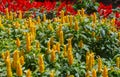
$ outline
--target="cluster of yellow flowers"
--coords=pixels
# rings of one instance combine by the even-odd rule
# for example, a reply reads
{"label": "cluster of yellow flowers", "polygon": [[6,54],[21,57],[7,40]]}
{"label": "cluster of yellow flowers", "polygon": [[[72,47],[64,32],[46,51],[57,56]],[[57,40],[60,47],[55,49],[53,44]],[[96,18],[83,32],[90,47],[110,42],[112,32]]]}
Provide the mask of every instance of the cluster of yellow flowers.
{"label": "cluster of yellow flowers", "polygon": [[[72,38],[71,36],[68,40],[68,42],[65,46],[64,41],[65,41],[64,36],[65,35],[62,28],[64,23],[68,23],[69,24],[69,28],[71,28],[73,27],[73,23],[75,20],[74,29],[76,31],[78,31],[80,29],[78,19],[74,16],[70,15],[65,16],[64,13],[64,11],[61,11],[61,15],[60,19],[59,17],[54,18],[54,22],[60,22],[59,26],[57,28],[56,33],[59,38],[59,41],[54,43],[54,37],[51,36],[51,37],[47,43],[47,54],[50,54],[51,59],[50,57],[51,62],[55,62],[56,60],[56,53],[60,53],[61,52],[61,48],[63,45],[63,52],[62,52],[64,57],[67,58],[68,62],[69,66],[70,65],[74,64],[74,56],[72,50],[73,52],[72,43]],[[7,77],[12,77],[12,68],[16,70],[16,72],[17,76],[21,76],[23,75],[22,66],[25,64],[24,59],[24,55],[20,55],[20,54],[19,50],[15,50],[13,54],[13,61],[11,62],[10,54],[9,51],[7,51],[4,53],[2,53],[2,57],[4,60],[6,64],[7,70]],[[36,24],[40,24],[41,22],[41,21],[40,17],[37,17],[37,20],[33,21],[32,18],[29,18],[29,19],[25,21],[23,29],[27,28],[28,30],[29,28],[29,32],[24,33],[24,34],[26,37],[26,51],[29,52],[32,50],[32,41],[36,39]],[[87,72],[86,73],[86,77],[90,77],[90,72],[92,69],[92,77],[97,77],[95,68],[94,70],[93,68],[95,63],[95,59],[94,56],[95,56],[93,52],[87,52],[86,55],[86,68]],[[102,77],[108,77],[108,70],[106,66],[105,65],[103,69],[102,66],[102,60],[99,56],[98,61],[98,72],[102,72]],[[39,72],[42,73],[44,73],[45,69],[44,60],[44,56],[41,54],[39,54],[38,59]],[[12,20],[16,17],[16,13],[14,13],[14,17],[12,12],[9,13],[7,7],[6,12],[6,18]],[[81,15],[80,21],[82,22],[85,17],[88,16],[84,13],[84,9],[80,10],[79,9],[77,15]],[[92,21],[93,19],[92,26],[94,28],[95,28],[95,24],[97,21],[96,13],[95,12],[92,16]],[[21,44],[21,42],[20,38],[17,38],[16,40],[16,44],[17,48],[20,48]],[[50,20],[48,20],[49,23],[47,27],[49,30],[54,31],[54,29],[52,25]],[[120,57],[117,57],[116,60],[116,65],[119,69],[120,67]],[[32,77],[31,75],[32,73],[29,68],[26,73],[26,77]],[[38,40],[36,43],[36,49],[39,50],[40,50],[40,43]],[[83,48],[84,45],[83,40],[80,40],[79,45],[80,48]],[[19,22],[14,22],[15,28],[19,28],[20,26]],[[22,13],[20,10],[19,13],[18,18],[20,19],[24,18],[22,17]],[[43,22],[46,22],[47,20],[45,13],[43,16]],[[50,77],[54,77],[54,71],[51,71],[50,76]],[[93,30],[92,35],[92,37],[95,37],[95,33]],[[0,19],[0,28],[2,25],[3,27],[2,22]],[[120,33],[118,33],[118,39],[120,39]],[[103,18],[102,23],[106,22],[105,18],[104,20]],[[113,20],[112,19],[112,24],[114,25],[115,21]],[[75,77],[72,75],[68,76],[66,77]],[[1,15],[0,18],[1,19]]]}

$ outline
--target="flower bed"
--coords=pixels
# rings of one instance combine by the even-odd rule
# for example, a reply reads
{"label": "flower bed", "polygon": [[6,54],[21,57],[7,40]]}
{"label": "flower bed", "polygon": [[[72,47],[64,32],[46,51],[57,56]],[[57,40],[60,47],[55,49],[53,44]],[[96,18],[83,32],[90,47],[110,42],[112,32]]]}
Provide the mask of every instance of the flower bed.
{"label": "flower bed", "polygon": [[[118,24],[116,24],[116,20],[119,20],[119,12],[116,12],[116,14],[114,14],[113,10],[107,11],[108,12],[106,15],[106,9],[108,10],[108,8],[103,7],[102,3],[99,7],[98,11],[98,13],[94,13],[90,15],[86,14],[84,9],[77,10],[75,15],[70,14],[65,11],[64,12],[62,8],[72,8],[71,6],[67,5],[64,4],[66,3],[61,3],[59,15],[52,18],[53,19],[48,19],[45,13],[36,13],[39,9],[34,10],[36,14],[36,16],[26,16],[22,11],[24,10],[13,11],[9,11],[9,8],[5,8],[5,13],[0,15],[0,70],[0,76],[3,77],[17,77],[15,76],[22,77],[76,77],[119,77],[120,75],[120,31],[118,27]],[[46,11],[51,11],[51,9],[48,9],[47,10],[48,5],[41,6],[47,9]],[[26,12],[33,12],[33,10],[30,10]],[[103,17],[98,14],[99,12]],[[54,6],[50,8],[56,8]],[[51,7],[51,5],[53,4],[49,3]],[[113,14],[112,18],[111,14],[113,13]],[[62,6],[65,5],[65,7]],[[53,12],[55,12],[54,9]]]}

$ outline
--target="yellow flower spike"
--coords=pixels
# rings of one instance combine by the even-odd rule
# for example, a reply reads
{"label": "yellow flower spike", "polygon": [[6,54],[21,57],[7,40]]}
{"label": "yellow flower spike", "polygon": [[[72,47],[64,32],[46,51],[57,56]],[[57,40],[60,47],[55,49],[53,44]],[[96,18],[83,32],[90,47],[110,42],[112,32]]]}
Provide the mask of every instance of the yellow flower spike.
{"label": "yellow flower spike", "polygon": [[10,20],[13,20],[13,14],[10,10],[10,17],[9,15]]}
{"label": "yellow flower spike", "polygon": [[54,43],[54,37],[52,35],[50,39],[50,44],[53,45]]}
{"label": "yellow flower spike", "polygon": [[62,16],[61,21],[62,24],[65,23],[65,17],[63,17]]}
{"label": "yellow flower spike", "polygon": [[102,77],[108,77],[108,70],[106,66],[104,66],[104,68],[102,72]]}
{"label": "yellow flower spike", "polygon": [[102,70],[102,60],[99,56],[98,61],[98,72],[101,72]]}
{"label": "yellow flower spike", "polygon": [[67,57],[67,49],[65,44],[64,47],[63,51],[65,51],[63,53],[64,57]]}
{"label": "yellow flower spike", "polygon": [[39,16],[38,15],[37,20],[38,24],[40,24],[41,20]]}
{"label": "yellow flower spike", "polygon": [[84,45],[83,41],[81,39],[80,41],[79,46],[81,49]]}
{"label": "yellow flower spike", "polygon": [[83,7],[81,10],[81,14],[84,18],[85,12],[84,14],[85,11]]}
{"label": "yellow flower spike", "polygon": [[19,10],[19,16],[18,14],[19,19],[22,19],[22,12],[23,11]]}
{"label": "yellow flower spike", "polygon": [[43,20],[45,23],[46,19],[46,14],[43,14]]}
{"label": "yellow flower spike", "polygon": [[117,57],[116,60],[116,65],[119,69],[120,67],[120,57]]}
{"label": "yellow flower spike", "polygon": [[18,61],[19,63],[19,51],[17,50],[15,50],[13,54],[13,68],[16,68],[17,66]]}
{"label": "yellow flower spike", "polygon": [[42,54],[39,54],[39,62],[38,60],[39,65],[39,69],[40,73],[43,73],[45,68],[44,66],[44,62]]}
{"label": "yellow flower spike", "polygon": [[84,77],[90,77],[90,74],[88,70],[86,73],[86,76]]}
{"label": "yellow flower spike", "polygon": [[95,32],[93,30],[92,35],[92,37],[95,37]]}
{"label": "yellow flower spike", "polygon": [[49,30],[54,31],[54,30],[51,24],[50,23],[47,27]]}
{"label": "yellow flower spike", "polygon": [[12,71],[11,67],[10,58],[7,58],[6,61],[7,73],[7,77],[12,77]]}
{"label": "yellow flower spike", "polygon": [[92,77],[97,77],[96,72],[96,70],[94,68],[92,71]]}
{"label": "yellow flower spike", "polygon": [[114,17],[111,21],[112,26],[115,26],[115,19]]}
{"label": "yellow flower spike", "polygon": [[59,41],[60,39],[60,44],[63,45],[64,43],[64,38],[63,31],[60,31],[60,36]]}
{"label": "yellow flower spike", "polygon": [[7,50],[5,53],[5,59],[10,58],[10,52]]}
{"label": "yellow flower spike", "polygon": [[58,52],[59,54],[60,52],[60,43],[58,41],[56,44],[56,49]]}
{"label": "yellow flower spike", "polygon": [[68,47],[72,52],[72,38],[69,38],[68,41]]}
{"label": "yellow flower spike", "polygon": [[70,22],[69,20],[70,26],[69,24],[70,28],[72,27],[73,17],[74,16],[70,15]]}
{"label": "yellow flower spike", "polygon": [[47,44],[47,53],[51,52],[50,51],[50,41],[48,41]]}
{"label": "yellow flower spike", "polygon": [[52,70],[50,74],[50,77],[54,77],[54,71]]}
{"label": "yellow flower spike", "polygon": [[69,23],[69,16],[67,14],[66,19],[66,23]]}
{"label": "yellow flower spike", "polygon": [[72,52],[70,48],[68,48],[68,54],[67,52],[68,56],[68,60],[70,66],[71,65],[73,64],[73,58],[74,60]]}
{"label": "yellow flower spike", "polygon": [[22,74],[22,67],[20,63],[21,62],[17,62],[16,72],[17,76],[22,76],[23,72]]}
{"label": "yellow flower spike", "polygon": [[30,68],[29,70],[28,68],[26,75],[26,77],[32,77],[31,74]]}
{"label": "yellow flower spike", "polygon": [[22,55],[20,58],[20,64],[23,66],[25,62],[24,61],[24,57]]}
{"label": "yellow flower spike", "polygon": [[6,18],[9,19],[9,15],[8,8],[5,9],[6,14]]}
{"label": "yellow flower spike", "polygon": [[55,62],[56,58],[56,54],[54,49],[52,49],[51,56],[51,62]]}
{"label": "yellow flower spike", "polygon": [[75,26],[74,27],[75,31],[79,30],[78,21],[75,21]]}
{"label": "yellow flower spike", "polygon": [[89,65],[89,70],[91,70],[93,65],[92,61],[93,63],[92,58],[92,54],[90,54],[89,57],[89,63],[88,67]]}
{"label": "yellow flower spike", "polygon": [[26,49],[28,53],[31,49],[31,38],[29,33],[27,33],[26,38]]}
{"label": "yellow flower spike", "polygon": [[96,14],[94,11],[93,18],[93,23],[96,23],[96,17],[97,19]]}
{"label": "yellow flower spike", "polygon": [[20,47],[21,43],[18,37],[16,40],[16,44],[18,48]]}
{"label": "yellow flower spike", "polygon": [[63,10],[59,13],[61,14],[61,18],[65,17],[64,16],[64,11]]}
{"label": "yellow flower spike", "polygon": [[15,18],[17,17],[17,13],[15,12],[13,12],[14,19]]}
{"label": "yellow flower spike", "polygon": [[77,13],[77,15],[80,15],[80,12],[82,11],[78,10]]}
{"label": "yellow flower spike", "polygon": [[38,40],[36,43],[36,49],[39,50],[40,50],[40,44]]}
{"label": "yellow flower spike", "polygon": [[92,28],[95,29],[95,25],[96,24],[92,23]]}
{"label": "yellow flower spike", "polygon": [[62,24],[61,23],[58,27],[57,34],[60,38],[60,31],[62,31]]}
{"label": "yellow flower spike", "polygon": [[20,27],[20,23],[17,21],[15,24],[15,28],[16,28]]}

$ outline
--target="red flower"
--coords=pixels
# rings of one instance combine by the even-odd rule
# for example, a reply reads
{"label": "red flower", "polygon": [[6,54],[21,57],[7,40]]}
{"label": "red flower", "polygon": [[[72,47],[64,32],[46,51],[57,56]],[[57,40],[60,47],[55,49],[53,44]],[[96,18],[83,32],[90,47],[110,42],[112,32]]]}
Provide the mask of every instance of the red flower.
{"label": "red flower", "polygon": [[119,27],[120,29],[120,21],[116,20],[115,19],[115,23],[118,29]]}
{"label": "red flower", "polygon": [[120,18],[120,13],[118,12],[115,13],[116,18]]}
{"label": "red flower", "polygon": [[112,5],[109,5],[107,6],[102,3],[100,3],[100,6],[98,8],[98,12],[99,14],[104,16],[105,17],[106,17],[110,14],[112,13]]}

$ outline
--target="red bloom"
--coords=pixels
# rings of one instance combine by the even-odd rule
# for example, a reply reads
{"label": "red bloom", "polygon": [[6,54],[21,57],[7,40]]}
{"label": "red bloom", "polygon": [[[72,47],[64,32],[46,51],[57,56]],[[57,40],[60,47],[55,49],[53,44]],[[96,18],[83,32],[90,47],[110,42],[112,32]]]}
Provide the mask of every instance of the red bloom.
{"label": "red bloom", "polygon": [[100,6],[98,8],[98,12],[99,14],[105,16],[103,17],[107,17],[110,13],[111,15],[112,9],[112,5],[109,5],[107,6],[102,3],[100,3]]}
{"label": "red bloom", "polygon": [[120,13],[118,12],[115,13],[116,18],[120,18]]}
{"label": "red bloom", "polygon": [[119,27],[120,29],[120,21],[116,20],[115,19],[115,23],[118,29]]}
{"label": "red bloom", "polygon": [[56,4],[56,2],[45,1],[43,4],[43,7],[48,11],[46,12],[50,12],[50,10],[53,10],[55,8]]}

